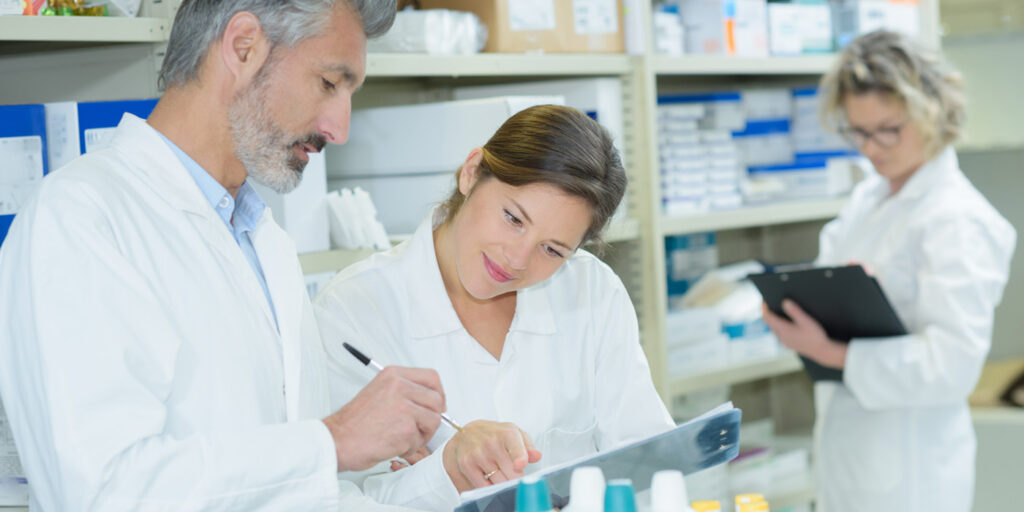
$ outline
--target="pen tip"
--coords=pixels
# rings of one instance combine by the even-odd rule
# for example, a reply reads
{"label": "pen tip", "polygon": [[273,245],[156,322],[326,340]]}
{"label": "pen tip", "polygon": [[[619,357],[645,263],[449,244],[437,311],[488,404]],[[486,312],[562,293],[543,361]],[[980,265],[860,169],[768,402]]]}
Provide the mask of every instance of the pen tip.
{"label": "pen tip", "polygon": [[369,357],[368,357],[358,350],[346,342],[343,342],[343,347],[355,357],[364,365],[369,365],[370,361]]}

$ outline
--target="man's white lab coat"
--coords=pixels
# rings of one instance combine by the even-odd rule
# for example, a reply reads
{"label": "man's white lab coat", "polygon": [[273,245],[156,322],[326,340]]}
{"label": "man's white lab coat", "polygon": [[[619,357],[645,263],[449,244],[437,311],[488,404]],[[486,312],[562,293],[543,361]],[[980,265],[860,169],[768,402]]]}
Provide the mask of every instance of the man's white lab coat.
{"label": "man's white lab coat", "polygon": [[276,309],[280,335],[258,280],[231,234],[159,134],[142,120],[126,114],[109,148],[81,157],[43,181],[37,196],[19,213],[0,255],[0,390],[33,494],[32,509],[52,511],[95,510],[337,510],[339,506],[335,446],[321,418],[329,413],[323,350],[304,286],[293,243],[265,211],[252,237]]}
{"label": "man's white lab coat", "polygon": [[847,356],[843,383],[823,382],[816,383],[818,422],[816,426],[819,495],[818,508],[825,512],[885,512],[968,511],[972,504],[975,457],[975,440],[967,399],[976,384],[991,343],[993,311],[1001,299],[1015,245],[1015,230],[962,175],[953,148],[946,149],[914,174],[897,194],[890,196],[889,183],[876,175],[859,185],[837,219],[822,230],[818,264],[839,266],[852,260],[866,264],[872,271],[910,334],[893,338],[852,340]]}

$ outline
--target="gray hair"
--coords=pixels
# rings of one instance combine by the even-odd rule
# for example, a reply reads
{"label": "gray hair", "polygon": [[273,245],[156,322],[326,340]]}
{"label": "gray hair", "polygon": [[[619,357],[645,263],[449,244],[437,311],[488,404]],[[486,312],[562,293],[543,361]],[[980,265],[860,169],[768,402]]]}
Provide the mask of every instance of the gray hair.
{"label": "gray hair", "polygon": [[920,45],[906,36],[891,31],[879,30],[857,37],[841,53],[836,64],[821,80],[822,104],[822,116],[825,123],[834,128],[842,127],[846,123],[844,103],[847,96],[876,93],[901,102],[906,108],[911,121],[918,127],[924,137],[926,153],[934,154],[957,139],[961,134],[966,120],[965,89],[962,75],[943,60],[939,54],[925,51]]}
{"label": "gray hair", "polygon": [[396,0],[185,0],[176,15],[159,78],[159,87],[180,86],[196,78],[203,59],[212,43],[222,35],[232,17],[239,12],[246,11],[256,16],[273,49],[279,47],[293,47],[305,39],[319,35],[323,32],[333,8],[340,4],[351,10],[362,23],[364,33],[368,39],[381,35],[391,27],[396,13]]}

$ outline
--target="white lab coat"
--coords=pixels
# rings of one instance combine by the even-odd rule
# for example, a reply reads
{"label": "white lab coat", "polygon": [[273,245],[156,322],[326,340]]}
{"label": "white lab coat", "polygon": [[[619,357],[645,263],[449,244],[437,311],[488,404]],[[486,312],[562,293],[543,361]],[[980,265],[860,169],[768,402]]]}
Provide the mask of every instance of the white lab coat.
{"label": "white lab coat", "polygon": [[869,266],[910,334],[892,338],[851,340],[842,384],[822,381],[815,385],[818,419],[815,429],[819,484],[818,510],[826,512],[921,512],[930,511],[967,512],[972,504],[975,455],[975,440],[967,400],[977,381],[991,343],[993,311],[1001,299],[1017,234],[961,173],[954,150],[949,147],[915,173],[897,194],[890,197],[889,182],[874,175],[856,188],[847,206],[821,231],[819,265],[843,265],[854,259]]}
{"label": "white lab coat", "polygon": [[[139,118],[126,114],[109,149],[85,155],[43,180],[37,196],[20,212],[0,254],[0,391],[32,490],[31,509],[48,511],[329,510],[341,507],[334,443],[320,419],[329,412],[323,351],[292,241],[265,211],[252,236],[277,312],[279,335],[263,291],[240,248],[185,169],[156,131]],[[343,496],[358,510],[362,499],[349,483]]]}
{"label": "white lab coat", "polygon": [[[342,341],[349,341],[383,364],[426,367],[439,371],[451,418],[464,423],[479,419],[514,423],[527,432],[543,455],[541,461],[528,467],[527,472],[607,449],[626,440],[644,437],[670,429],[674,424],[656,392],[639,342],[636,315],[623,284],[607,265],[586,251],[578,250],[549,280],[518,292],[515,314],[499,361],[475,341],[462,326],[445,290],[435,255],[430,218],[426,220],[409,241],[348,268],[332,280],[317,297],[313,304],[328,356],[333,404],[343,404],[374,375],[343,349]],[[381,502],[430,510],[449,510],[459,504],[459,498],[443,467],[441,447],[455,432],[443,424],[429,445],[435,452],[415,465],[392,473],[382,464],[364,483],[364,493]]]}

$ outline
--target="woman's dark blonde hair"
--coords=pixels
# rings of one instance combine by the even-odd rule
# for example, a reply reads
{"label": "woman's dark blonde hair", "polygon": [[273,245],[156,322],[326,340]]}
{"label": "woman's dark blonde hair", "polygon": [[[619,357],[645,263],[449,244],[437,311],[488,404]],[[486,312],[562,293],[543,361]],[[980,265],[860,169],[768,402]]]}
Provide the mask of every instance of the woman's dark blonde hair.
{"label": "woman's dark blonde hair", "polygon": [[961,135],[966,118],[963,76],[941,59],[940,55],[926,51],[908,37],[891,31],[879,30],[857,37],[844,49],[834,67],[823,78],[821,83],[823,119],[828,126],[838,129],[846,126],[844,103],[847,96],[877,93],[900,102],[905,106],[912,122],[918,127],[924,138],[926,152],[934,154],[957,139]]}
{"label": "woman's dark blonde hair", "polygon": [[[547,183],[555,186],[567,194],[584,199],[591,207],[592,217],[582,242],[595,241],[620,203],[625,193],[627,178],[618,153],[608,132],[596,122],[576,109],[554,105],[540,105],[523,110],[508,119],[482,148],[482,158],[474,187],[491,177],[511,186],[522,186],[535,183]],[[457,214],[466,198],[458,188],[461,168],[456,175],[456,187],[450,196],[440,207],[442,222],[450,222]]]}

